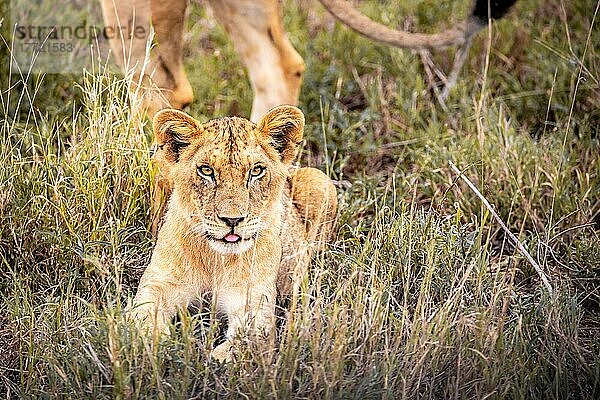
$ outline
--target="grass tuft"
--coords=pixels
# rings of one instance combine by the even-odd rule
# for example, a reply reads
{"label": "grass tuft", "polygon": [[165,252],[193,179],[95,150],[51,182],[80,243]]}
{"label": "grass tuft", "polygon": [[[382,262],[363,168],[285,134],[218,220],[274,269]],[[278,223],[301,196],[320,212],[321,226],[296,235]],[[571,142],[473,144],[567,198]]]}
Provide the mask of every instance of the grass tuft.
{"label": "grass tuft", "polygon": [[[597,1],[566,2],[521,0],[505,20],[494,23],[489,44],[485,34],[478,37],[457,86],[447,101],[447,111],[438,105],[419,55],[371,43],[336,23],[313,2],[286,2],[284,19],[291,40],[305,58],[307,69],[300,104],[307,117],[306,142],[300,162],[324,169],[337,181],[340,204],[336,239],[313,259],[313,266],[279,323],[276,350],[263,343],[245,343],[236,362],[226,367],[210,360],[208,354],[221,333],[213,310],[185,311],[166,338],[141,338],[122,314],[151,255],[150,212],[154,170],[151,164],[151,130],[148,121],[130,113],[126,80],[100,68],[80,76],[8,74],[8,65],[0,64],[0,392],[8,398],[221,398],[600,398],[600,139],[598,135],[600,65],[598,57],[599,30],[591,24]],[[187,70],[197,97],[189,112],[203,120],[229,114],[248,115],[251,101],[249,84],[223,28],[206,21],[204,8],[192,3],[185,49]],[[360,2],[363,12],[389,25],[432,32],[467,14],[468,2],[440,6],[436,0],[412,0],[404,2]],[[451,170],[448,160],[461,168],[549,277],[556,295],[549,296],[533,267],[520,254],[474,192]],[[433,53],[433,62],[446,72],[452,64],[453,51]],[[3,59],[8,59],[8,48],[1,49]],[[9,37],[3,24],[2,38]]]}

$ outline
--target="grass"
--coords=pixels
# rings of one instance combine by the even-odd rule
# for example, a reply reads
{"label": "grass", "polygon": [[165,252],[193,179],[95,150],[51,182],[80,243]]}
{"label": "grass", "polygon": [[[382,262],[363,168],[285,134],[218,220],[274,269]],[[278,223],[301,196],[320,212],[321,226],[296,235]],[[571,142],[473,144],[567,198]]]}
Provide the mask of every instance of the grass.
{"label": "grass", "polygon": [[[306,142],[300,162],[324,169],[338,182],[340,205],[337,239],[315,258],[298,297],[278,329],[279,349],[274,353],[259,343],[246,343],[236,363],[224,367],[207,358],[220,330],[210,310],[182,315],[170,336],[157,342],[142,337],[122,318],[122,309],[133,294],[153,248],[149,216],[154,171],[150,164],[151,130],[148,122],[130,118],[124,81],[109,73],[63,76],[8,77],[5,64],[1,64],[0,167],[0,391],[5,397],[132,398],[267,398],[600,398],[600,148],[599,127],[600,29],[591,26],[596,1],[573,2],[521,0],[506,19],[494,24],[490,42],[480,34],[445,111],[433,96],[419,55],[375,44],[338,25],[314,2],[285,2],[285,23],[292,41],[308,63],[300,104],[307,117]],[[197,97],[188,112],[204,120],[227,114],[248,115],[251,101],[249,84],[223,29],[204,20],[205,10],[193,4],[186,41],[186,67]],[[389,25],[433,31],[464,15],[468,1],[441,5],[435,0],[413,0],[404,2],[360,2],[363,11]],[[478,198],[449,168],[449,159],[466,173],[548,275],[556,294],[549,297],[533,267],[518,252]],[[433,53],[434,63],[447,71],[452,62],[452,50]]]}

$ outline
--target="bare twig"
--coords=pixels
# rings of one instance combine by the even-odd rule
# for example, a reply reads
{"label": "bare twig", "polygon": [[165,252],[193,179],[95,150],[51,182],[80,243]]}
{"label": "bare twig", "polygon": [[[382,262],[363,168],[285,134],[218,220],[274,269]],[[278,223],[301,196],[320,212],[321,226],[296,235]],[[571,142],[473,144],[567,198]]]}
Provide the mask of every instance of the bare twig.
{"label": "bare twig", "polygon": [[455,54],[455,56],[452,70],[448,76],[447,80],[440,97],[444,102],[448,96],[451,89],[455,86],[462,68],[467,59],[472,42],[472,37],[467,37],[463,45],[459,47]]}
{"label": "bare twig", "polygon": [[548,244],[553,242],[554,241],[558,238],[567,233],[570,232],[581,229],[595,226],[595,223],[591,222],[593,223],[586,223],[575,226],[573,226],[562,231],[558,233],[548,240]]}
{"label": "bare twig", "polygon": [[450,167],[462,178],[472,191],[476,194],[509,237],[513,242],[519,251],[521,252],[534,268],[540,277],[543,283],[546,287],[550,295],[552,296],[554,292],[551,284],[540,266],[530,254],[524,246],[510,230],[487,200],[475,186],[456,166],[453,162],[449,160]]}
{"label": "bare twig", "polygon": [[429,86],[433,91],[435,95],[438,102],[444,111],[447,111],[448,109],[442,96],[437,84],[436,85],[435,79],[431,70],[432,66],[434,65],[431,59],[431,53],[427,50],[421,48],[418,52],[421,58],[422,63],[425,71]]}

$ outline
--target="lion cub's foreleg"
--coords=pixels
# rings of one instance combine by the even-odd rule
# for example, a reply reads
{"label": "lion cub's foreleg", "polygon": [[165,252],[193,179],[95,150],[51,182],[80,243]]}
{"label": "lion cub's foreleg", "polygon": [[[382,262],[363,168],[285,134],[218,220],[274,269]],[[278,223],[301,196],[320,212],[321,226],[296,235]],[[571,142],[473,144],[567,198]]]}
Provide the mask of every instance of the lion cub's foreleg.
{"label": "lion cub's foreleg", "polygon": [[212,357],[223,362],[231,359],[233,344],[238,333],[270,337],[274,325],[276,290],[274,282],[272,278],[269,284],[262,283],[254,287],[231,287],[218,290],[216,294],[217,307],[227,316],[228,324],[225,341],[217,346],[211,353]]}
{"label": "lion cub's foreleg", "polygon": [[227,267],[225,273],[213,288],[215,301],[218,311],[226,315],[228,325],[226,333],[226,340],[215,348],[211,354],[213,358],[224,361],[231,358],[231,349],[237,335],[241,333],[245,336],[261,336],[265,338],[272,338],[275,318],[275,308],[277,293],[276,283],[281,259],[281,244],[274,232],[264,232],[263,238],[239,260],[239,264]]}
{"label": "lion cub's foreleg", "polygon": [[179,283],[180,279],[178,279],[172,270],[160,267],[150,264],[144,273],[134,300],[134,307],[132,311],[134,319],[140,324],[149,328],[149,331],[157,333],[168,333],[168,325],[179,309],[186,308],[190,301],[195,296],[191,286]]}

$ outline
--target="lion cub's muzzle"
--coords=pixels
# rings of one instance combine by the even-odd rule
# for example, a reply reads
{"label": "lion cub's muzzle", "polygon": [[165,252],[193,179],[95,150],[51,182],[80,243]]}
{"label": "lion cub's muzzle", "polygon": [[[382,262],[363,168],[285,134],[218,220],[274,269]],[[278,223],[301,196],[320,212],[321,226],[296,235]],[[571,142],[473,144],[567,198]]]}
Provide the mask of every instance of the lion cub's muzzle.
{"label": "lion cub's muzzle", "polygon": [[250,249],[259,233],[261,227],[260,218],[256,217],[240,216],[233,217],[217,215],[217,219],[207,218],[204,221],[204,233],[212,249],[218,252],[226,254],[237,254],[242,253]]}
{"label": "lion cub's muzzle", "polygon": [[223,239],[227,243],[236,243],[242,240],[241,236],[235,233],[235,229],[239,224],[241,222],[246,218],[244,217],[226,217],[218,215],[217,217],[227,225],[231,230],[227,235],[223,237],[222,241]]}

